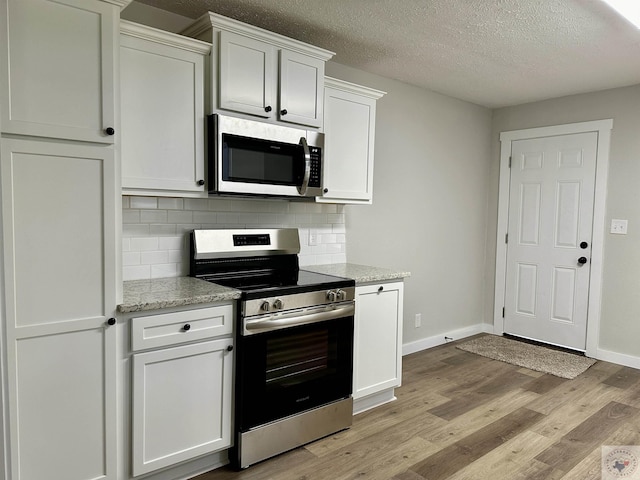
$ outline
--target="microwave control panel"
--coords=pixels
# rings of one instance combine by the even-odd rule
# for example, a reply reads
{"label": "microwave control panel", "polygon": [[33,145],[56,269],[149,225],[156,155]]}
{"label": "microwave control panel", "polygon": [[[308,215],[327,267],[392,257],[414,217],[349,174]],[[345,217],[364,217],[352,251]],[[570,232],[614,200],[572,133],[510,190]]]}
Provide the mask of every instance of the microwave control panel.
{"label": "microwave control panel", "polygon": [[321,187],[321,147],[310,147],[310,170],[309,187]]}

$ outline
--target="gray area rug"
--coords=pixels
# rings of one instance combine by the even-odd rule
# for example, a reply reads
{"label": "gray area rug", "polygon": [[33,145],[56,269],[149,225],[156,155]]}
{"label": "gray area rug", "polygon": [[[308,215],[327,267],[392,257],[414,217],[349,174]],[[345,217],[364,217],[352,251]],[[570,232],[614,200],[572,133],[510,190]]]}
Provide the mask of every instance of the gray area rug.
{"label": "gray area rug", "polygon": [[460,344],[456,348],[472,353],[537,371],[551,374],[562,378],[573,379],[585,371],[597,361],[586,357],[524,342],[494,335],[486,335]]}

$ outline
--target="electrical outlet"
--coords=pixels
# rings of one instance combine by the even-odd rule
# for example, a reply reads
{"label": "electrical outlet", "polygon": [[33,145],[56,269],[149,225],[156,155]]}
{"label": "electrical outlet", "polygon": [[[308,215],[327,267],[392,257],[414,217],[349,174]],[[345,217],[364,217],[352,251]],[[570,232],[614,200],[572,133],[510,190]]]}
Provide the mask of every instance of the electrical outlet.
{"label": "electrical outlet", "polygon": [[415,316],[415,328],[417,328],[421,327],[421,313],[417,313]]}
{"label": "electrical outlet", "polygon": [[610,233],[615,234],[619,234],[626,235],[627,233],[628,224],[628,220],[624,219],[612,219],[611,222],[611,226]]}
{"label": "electrical outlet", "polygon": [[317,246],[318,244],[318,235],[316,231],[314,231],[310,230],[309,233],[308,242],[309,246]]}

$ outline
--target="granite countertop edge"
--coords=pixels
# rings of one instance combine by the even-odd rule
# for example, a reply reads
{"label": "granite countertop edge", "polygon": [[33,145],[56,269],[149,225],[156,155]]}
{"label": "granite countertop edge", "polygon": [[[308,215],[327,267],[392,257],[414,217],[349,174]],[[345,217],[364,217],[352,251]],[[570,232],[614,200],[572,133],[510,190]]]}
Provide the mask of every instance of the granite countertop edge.
{"label": "granite countertop edge", "polygon": [[356,285],[368,283],[403,279],[411,276],[411,273],[407,271],[350,263],[337,263],[335,264],[329,264],[302,266],[301,269],[308,270],[314,272],[348,278],[355,280]]}
{"label": "granite countertop edge", "polygon": [[167,308],[213,303],[240,299],[241,291],[190,277],[170,277],[156,279],[132,280],[123,282],[123,301],[117,308],[118,313],[130,313],[157,310]]}
{"label": "granite countertop edge", "polygon": [[[190,277],[169,277],[156,279],[132,280],[123,282],[123,301],[117,308],[118,313],[131,313],[158,310],[168,308],[236,300],[241,296],[241,291]],[[302,266],[301,269],[324,274],[353,279],[357,284],[362,284],[403,279],[410,276],[410,272],[371,266],[347,263]]]}

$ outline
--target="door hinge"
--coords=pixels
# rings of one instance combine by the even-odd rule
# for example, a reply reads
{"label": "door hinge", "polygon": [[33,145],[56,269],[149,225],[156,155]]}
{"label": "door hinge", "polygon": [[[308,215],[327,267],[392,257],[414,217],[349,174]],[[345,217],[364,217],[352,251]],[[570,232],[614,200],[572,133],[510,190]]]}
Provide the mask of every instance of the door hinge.
{"label": "door hinge", "polygon": [[509,157],[509,162],[508,167],[511,168],[512,164],[512,156]]}
{"label": "door hinge", "polygon": [[502,310],[502,318],[505,318],[505,307],[503,307]]}
{"label": "door hinge", "polygon": [[506,233],[505,236],[505,244],[508,244],[508,233]]}

